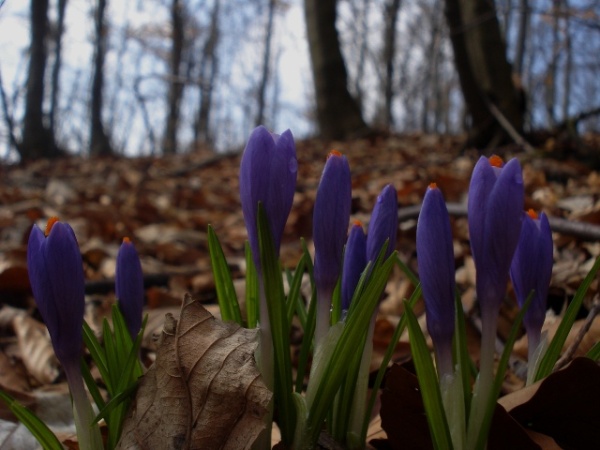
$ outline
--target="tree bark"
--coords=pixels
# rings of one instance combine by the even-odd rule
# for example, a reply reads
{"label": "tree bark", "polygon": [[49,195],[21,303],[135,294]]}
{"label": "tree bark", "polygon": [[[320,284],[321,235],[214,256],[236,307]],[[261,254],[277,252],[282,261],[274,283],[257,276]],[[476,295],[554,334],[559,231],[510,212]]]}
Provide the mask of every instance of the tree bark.
{"label": "tree bark", "polygon": [[90,112],[91,118],[90,143],[90,155],[111,155],[113,151],[110,141],[105,131],[102,121],[104,74],[104,63],[106,51],[107,32],[105,22],[105,12],[107,4],[107,0],[98,0],[94,18],[95,26],[95,43],[93,68],[94,72],[92,81],[91,106]]}
{"label": "tree bark", "polygon": [[255,122],[255,126],[264,125],[265,116],[266,94],[266,89],[268,82],[271,59],[271,43],[272,39],[274,15],[275,11],[276,0],[269,0],[267,26],[265,30],[265,37],[263,58],[262,73],[258,91],[258,111]]}
{"label": "tree bark", "polygon": [[482,148],[496,145],[508,139],[508,135],[492,114],[489,105],[494,104],[515,130],[521,131],[523,126],[523,113],[518,94],[513,83],[511,67],[506,58],[506,46],[501,33],[494,2],[477,0],[446,0],[446,18],[449,26],[454,56],[462,90],[469,113],[471,124],[469,144]]}
{"label": "tree bark", "polygon": [[46,40],[48,32],[48,21],[47,16],[49,4],[49,0],[31,0],[31,37],[29,65],[27,79],[27,90],[25,102],[25,110],[23,122],[23,137],[18,149],[21,159],[30,159],[61,156],[61,152],[56,145],[53,130],[45,125],[43,108],[44,94],[44,81],[47,58]]}
{"label": "tree bark", "polygon": [[394,125],[394,120],[392,106],[394,95],[394,61],[396,50],[396,24],[401,4],[401,0],[392,0],[385,3],[385,21],[384,36],[383,59],[385,67],[383,124],[388,130]]}
{"label": "tree bark", "polygon": [[57,24],[54,39],[55,45],[54,58],[54,62],[52,70],[51,89],[51,96],[49,118],[49,128],[54,130],[54,126],[56,117],[56,113],[58,105],[58,96],[60,88],[60,72],[62,61],[62,37],[64,33],[64,22],[67,0],[58,0],[57,9]]}
{"label": "tree bark", "polygon": [[184,20],[183,5],[180,0],[172,0],[171,9],[172,45],[170,59],[170,69],[169,90],[167,99],[168,105],[168,110],[165,129],[162,146],[164,154],[176,154],[178,145],[177,134],[179,125],[180,107],[181,98],[183,93],[184,84],[181,78],[181,63],[183,58],[184,44]]}
{"label": "tree bark", "polygon": [[362,117],[359,106],[348,90],[348,80],[347,71],[341,51],[338,34],[335,24],[337,15],[336,6],[336,0],[304,0],[305,15],[316,101],[316,117],[321,137],[327,139],[343,139],[368,133],[369,129]]}

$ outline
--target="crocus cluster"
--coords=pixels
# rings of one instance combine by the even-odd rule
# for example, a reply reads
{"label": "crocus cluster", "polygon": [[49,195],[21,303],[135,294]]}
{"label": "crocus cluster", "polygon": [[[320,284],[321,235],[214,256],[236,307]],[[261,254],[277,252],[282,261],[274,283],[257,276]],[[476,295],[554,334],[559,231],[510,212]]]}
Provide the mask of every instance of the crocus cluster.
{"label": "crocus cluster", "polygon": [[37,306],[48,329],[56,356],[63,365],[73,400],[75,420],[80,447],[88,449],[102,449],[102,443],[98,426],[92,426],[94,415],[85,391],[80,365],[83,348],[82,328],[85,304],[84,293],[84,277],[81,256],[75,235],[71,227],[55,218],[50,218],[44,233],[36,225],[32,228],[28,243],[27,260],[30,282]]}

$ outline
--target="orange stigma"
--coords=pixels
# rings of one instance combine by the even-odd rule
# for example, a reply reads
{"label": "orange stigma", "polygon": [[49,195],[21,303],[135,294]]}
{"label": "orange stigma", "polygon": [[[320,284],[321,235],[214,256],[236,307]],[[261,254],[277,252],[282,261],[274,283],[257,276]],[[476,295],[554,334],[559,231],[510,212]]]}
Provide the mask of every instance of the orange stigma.
{"label": "orange stigma", "polygon": [[533,209],[529,209],[527,212],[530,218],[535,220],[538,219],[538,215]]}
{"label": "orange stigma", "polygon": [[124,236],[122,243],[125,244],[131,244],[131,242],[130,238],[126,236],[125,238]]}
{"label": "orange stigma", "polygon": [[357,219],[353,220],[353,226],[358,226],[362,227],[363,225],[361,221]]}
{"label": "orange stigma", "polygon": [[340,157],[342,156],[342,153],[334,149],[335,150],[331,150],[328,155],[327,158],[328,159],[333,156]]}
{"label": "orange stigma", "polygon": [[432,181],[429,185],[429,188],[432,189],[437,189],[437,183],[433,182]]}
{"label": "orange stigma", "polygon": [[493,167],[502,168],[502,167],[504,164],[504,162],[502,158],[496,155],[493,155],[489,157],[489,162]]}
{"label": "orange stigma", "polygon": [[55,223],[59,222],[59,218],[55,216],[51,216],[53,217],[50,217],[47,223],[44,234],[47,238],[49,234],[50,234],[51,230]]}

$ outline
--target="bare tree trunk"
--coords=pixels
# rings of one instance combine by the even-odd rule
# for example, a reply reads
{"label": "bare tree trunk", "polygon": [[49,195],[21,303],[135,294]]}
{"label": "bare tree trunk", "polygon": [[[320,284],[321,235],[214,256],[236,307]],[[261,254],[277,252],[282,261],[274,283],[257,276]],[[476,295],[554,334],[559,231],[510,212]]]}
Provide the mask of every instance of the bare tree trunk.
{"label": "bare tree trunk", "polygon": [[23,126],[22,141],[18,149],[21,159],[29,159],[60,156],[61,152],[56,145],[53,130],[44,124],[43,102],[44,98],[44,80],[47,58],[46,40],[48,31],[48,21],[47,17],[49,0],[31,0],[30,10],[31,14],[31,37],[29,66],[27,78],[27,88]]}
{"label": "bare tree trunk", "polygon": [[545,95],[544,97],[547,116],[550,127],[554,127],[557,122],[555,107],[556,105],[556,90],[558,71],[558,61],[560,54],[560,39],[559,34],[560,20],[559,16],[560,0],[553,0],[552,29],[552,58],[549,64],[544,82],[545,86]]}
{"label": "bare tree trunk", "polygon": [[304,0],[305,14],[317,108],[316,115],[321,137],[328,139],[342,139],[367,133],[369,129],[363,119],[359,106],[348,90],[348,78],[346,68],[340,48],[338,33],[335,25],[337,16],[336,5],[336,0]]}
{"label": "bare tree trunk", "polygon": [[478,147],[494,146],[507,138],[507,133],[492,114],[490,106],[494,106],[515,130],[521,131],[523,124],[523,113],[512,78],[512,70],[506,58],[506,46],[501,33],[494,2],[475,0],[446,0],[446,16],[449,26],[455,61],[464,97],[468,108],[471,121],[470,143]]}
{"label": "bare tree trunk", "polygon": [[528,33],[530,24],[530,10],[528,0],[520,0],[519,5],[519,10],[520,16],[519,21],[518,34],[516,40],[515,59],[513,65],[513,71],[520,77],[523,71],[523,66]]}
{"label": "bare tree trunk", "polygon": [[111,155],[113,151],[110,141],[105,131],[102,121],[103,99],[104,75],[104,63],[106,52],[107,33],[105,21],[105,12],[107,4],[107,0],[98,0],[94,18],[95,28],[94,71],[92,84],[91,101],[91,111],[90,155]]}
{"label": "bare tree trunk", "polygon": [[168,109],[165,131],[162,146],[164,154],[175,154],[177,151],[177,133],[179,124],[180,108],[180,103],[184,87],[184,83],[181,77],[181,65],[184,49],[184,14],[183,10],[184,6],[180,0],[172,0],[171,7],[172,37],[172,45],[170,57],[170,69],[169,90],[167,99]]}
{"label": "bare tree trunk", "polygon": [[276,0],[269,0],[267,26],[265,30],[265,37],[263,58],[262,73],[258,91],[258,111],[255,122],[256,126],[264,124],[265,116],[266,90],[269,76],[271,59],[271,45],[273,30],[273,25],[276,2]]}
{"label": "bare tree trunk", "polygon": [[54,63],[52,71],[51,88],[51,94],[49,118],[49,128],[53,130],[55,129],[55,122],[58,99],[58,95],[60,88],[60,72],[62,61],[62,37],[64,33],[64,22],[67,0],[59,0],[57,6],[57,25],[54,38],[55,45],[54,58]]}
{"label": "bare tree trunk", "polygon": [[562,121],[567,121],[569,117],[569,112],[571,89],[571,78],[573,66],[573,55],[571,41],[570,19],[568,11],[569,11],[569,5],[568,0],[562,0],[562,9],[564,12],[564,36],[565,42],[564,46],[565,50],[565,57],[564,78],[562,102]]}
{"label": "bare tree trunk", "polygon": [[394,124],[394,120],[392,106],[394,95],[394,61],[396,49],[396,24],[401,4],[401,0],[391,0],[386,2],[385,7],[385,21],[384,36],[383,59],[385,65],[384,90],[384,100],[383,125],[388,129],[392,128]]}
{"label": "bare tree trunk", "polygon": [[[360,21],[355,28],[354,33],[359,36],[354,39],[355,42],[360,42],[357,61],[356,78],[354,81],[353,95],[359,107],[362,111],[363,98],[362,80],[366,66],[365,60],[367,55],[367,47],[369,31],[368,21],[368,17],[370,5],[370,0],[362,0],[362,11],[359,12],[359,8],[353,8],[353,12],[356,18],[360,17]],[[350,2],[353,6],[354,2]]]}

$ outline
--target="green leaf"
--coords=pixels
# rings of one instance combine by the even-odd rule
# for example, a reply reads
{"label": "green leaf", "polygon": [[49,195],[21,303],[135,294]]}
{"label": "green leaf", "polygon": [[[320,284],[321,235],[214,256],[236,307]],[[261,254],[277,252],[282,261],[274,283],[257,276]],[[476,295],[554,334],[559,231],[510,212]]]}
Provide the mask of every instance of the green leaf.
{"label": "green leaf", "polygon": [[596,361],[600,360],[600,342],[599,340],[586,354],[586,356],[594,361]]}
{"label": "green leaf", "polygon": [[301,393],[304,387],[304,380],[306,373],[309,355],[313,345],[313,340],[316,324],[316,289],[313,284],[312,294],[309,305],[308,313],[304,330],[304,334],[301,346],[296,377],[295,388],[295,393]]}
{"label": "green leaf", "polygon": [[233,321],[242,326],[242,319],[238,301],[230,271],[225,256],[218,238],[211,225],[208,225],[208,240],[211,263],[213,271],[218,301],[223,321]]}
{"label": "green leaf", "polygon": [[[406,329],[407,319],[404,313],[394,331],[393,335],[387,348],[373,385],[371,394],[365,415],[365,419],[362,426],[360,442],[366,442],[369,423],[372,412],[376,401],[378,397],[378,393],[389,364],[393,355],[396,346],[405,327]],[[421,296],[421,288],[420,284],[417,284],[415,289],[408,301],[408,306],[412,309]]]}
{"label": "green leaf", "polygon": [[1,390],[0,391],[0,400],[4,401],[16,418],[28,429],[43,448],[45,450],[63,450],[63,447],[59,440],[43,421],[38,418],[34,413],[27,408],[16,401],[13,397]]}
{"label": "green leaf", "polygon": [[305,255],[303,255],[298,263],[293,276],[289,282],[290,287],[286,303],[287,317],[288,323],[291,323],[292,319],[298,303],[300,295],[300,290],[303,276],[305,272]]}
{"label": "green leaf", "polygon": [[411,351],[413,357],[413,361],[418,379],[426,415],[435,449],[452,449],[452,443],[449,428],[445,414],[436,371],[425,338],[414,313],[405,301],[405,310],[404,314],[407,318],[407,325],[409,330]]}
{"label": "green leaf", "polygon": [[471,399],[471,368],[473,364],[468,352],[466,328],[464,313],[460,294],[456,291],[455,300],[455,329],[453,342],[454,358],[460,368],[460,376],[461,376],[465,407],[464,411],[470,411]]}
{"label": "green leaf", "polygon": [[252,252],[248,241],[245,241],[245,248],[246,270],[246,292],[245,296],[247,320],[247,327],[251,329],[256,327],[258,323],[259,307],[259,290],[258,277],[252,254]]}
{"label": "green leaf", "polygon": [[98,339],[95,335],[93,331],[85,321],[83,323],[83,337],[85,346],[88,350],[94,362],[98,368],[101,376],[107,386],[109,393],[112,389],[112,385],[107,364],[105,352]]}
{"label": "green leaf", "polygon": [[279,263],[263,205],[259,202],[257,218],[257,223],[261,263],[265,293],[274,349],[275,383],[274,399],[278,410],[279,424],[284,444],[289,444],[293,440],[296,421],[295,406],[293,397],[290,348],[289,336],[290,330],[290,325],[287,318],[281,268]]}
{"label": "green leaf", "polygon": [[593,266],[578,289],[565,314],[558,328],[554,337],[550,343],[546,352],[540,363],[535,377],[535,381],[539,381],[549,375],[552,371],[556,362],[560,355],[562,349],[575,320],[586,293],[600,268],[600,257],[598,257]]}

